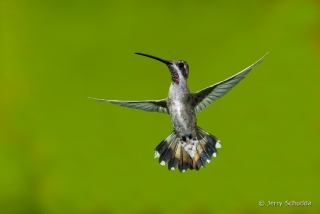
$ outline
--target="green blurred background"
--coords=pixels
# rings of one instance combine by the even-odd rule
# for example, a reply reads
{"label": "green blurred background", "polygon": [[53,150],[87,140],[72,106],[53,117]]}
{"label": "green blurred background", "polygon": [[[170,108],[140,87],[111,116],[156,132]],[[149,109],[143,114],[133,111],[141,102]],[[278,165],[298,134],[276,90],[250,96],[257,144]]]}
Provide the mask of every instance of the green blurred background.
{"label": "green blurred background", "polygon": [[[148,1],[144,0],[128,1],[80,1],[0,0],[0,7],[0,213],[68,213],[72,214],[111,213],[203,213],[320,213],[320,207],[320,133],[319,113],[320,29],[320,2],[315,0],[287,1],[266,0],[252,1]],[[229,77],[255,62],[268,51],[270,52],[259,66],[242,82],[224,97],[198,115],[198,125],[219,138],[223,146],[218,157],[199,172],[190,170],[182,174],[177,171],[169,171],[157,163],[158,159],[153,159],[154,149],[173,129],[168,115],[144,112],[89,100],[88,96],[109,99],[138,100],[166,98],[170,82],[170,74],[162,63],[132,54],[138,52],[151,54],[167,59],[182,59],[188,61],[190,68],[189,86],[191,91],[196,91]],[[269,201],[307,200],[312,202],[312,207],[258,207],[259,200]]]}

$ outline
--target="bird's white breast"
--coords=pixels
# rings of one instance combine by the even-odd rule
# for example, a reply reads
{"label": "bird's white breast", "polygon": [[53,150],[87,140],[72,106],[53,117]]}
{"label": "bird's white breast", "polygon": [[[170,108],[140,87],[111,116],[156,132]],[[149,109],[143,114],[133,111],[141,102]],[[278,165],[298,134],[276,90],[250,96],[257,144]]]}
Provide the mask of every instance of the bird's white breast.
{"label": "bird's white breast", "polygon": [[182,136],[184,135],[188,135],[190,134],[190,130],[188,130],[188,126],[185,116],[186,118],[185,108],[183,108],[183,103],[178,100],[176,101],[174,101],[172,107],[172,114],[174,121],[172,121],[175,128],[178,128],[178,130]]}

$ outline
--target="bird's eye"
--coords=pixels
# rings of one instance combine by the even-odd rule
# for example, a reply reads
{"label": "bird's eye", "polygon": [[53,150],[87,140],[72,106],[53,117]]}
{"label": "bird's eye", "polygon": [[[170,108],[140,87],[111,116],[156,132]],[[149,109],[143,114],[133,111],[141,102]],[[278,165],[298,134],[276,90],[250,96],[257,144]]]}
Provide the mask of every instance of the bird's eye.
{"label": "bird's eye", "polygon": [[184,63],[180,62],[178,65],[179,68],[184,68]]}

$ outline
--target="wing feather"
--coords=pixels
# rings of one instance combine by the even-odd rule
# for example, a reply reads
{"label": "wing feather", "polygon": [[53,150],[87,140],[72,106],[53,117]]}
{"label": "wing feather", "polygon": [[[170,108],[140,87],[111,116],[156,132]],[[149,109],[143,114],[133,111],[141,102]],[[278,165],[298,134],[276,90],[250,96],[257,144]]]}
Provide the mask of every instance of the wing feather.
{"label": "wing feather", "polygon": [[228,92],[242,80],[251,71],[253,67],[259,64],[262,60],[268,53],[261,58],[256,62],[250,66],[238,73],[234,75],[227,79],[215,84],[208,87],[195,93],[191,94],[194,106],[196,113],[199,113],[215,101],[226,94]]}
{"label": "wing feather", "polygon": [[112,100],[108,100],[95,98],[89,97],[89,98],[102,102],[107,102],[118,105],[131,108],[142,110],[150,112],[155,112],[164,113],[168,114],[169,112],[167,106],[167,104],[166,99],[158,100],[154,100],[134,101],[128,101]]}

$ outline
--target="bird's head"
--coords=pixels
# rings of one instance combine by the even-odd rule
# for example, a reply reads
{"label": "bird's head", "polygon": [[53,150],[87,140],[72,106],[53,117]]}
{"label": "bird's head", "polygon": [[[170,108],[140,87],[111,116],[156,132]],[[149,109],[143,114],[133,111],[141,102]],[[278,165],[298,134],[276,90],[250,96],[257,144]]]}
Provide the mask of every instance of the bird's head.
{"label": "bird's head", "polygon": [[140,53],[136,53],[136,54],[148,57],[159,61],[167,65],[170,71],[172,79],[172,82],[178,85],[183,80],[186,82],[188,78],[189,72],[189,68],[187,62],[186,62],[182,60],[165,60],[151,55]]}

